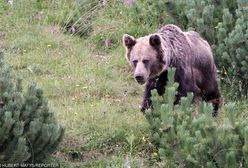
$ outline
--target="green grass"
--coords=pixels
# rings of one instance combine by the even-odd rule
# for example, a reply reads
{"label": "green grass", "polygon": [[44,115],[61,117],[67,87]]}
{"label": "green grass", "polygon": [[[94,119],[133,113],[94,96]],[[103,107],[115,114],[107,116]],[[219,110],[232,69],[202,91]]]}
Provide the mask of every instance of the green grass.
{"label": "green grass", "polygon": [[[25,86],[31,81],[36,81],[37,85],[42,88],[49,100],[50,107],[56,115],[58,120],[66,129],[65,137],[57,152],[49,160],[61,163],[61,166],[68,167],[123,167],[131,153],[131,163],[132,167],[148,167],[147,153],[153,149],[144,138],[148,137],[148,125],[143,114],[139,110],[138,106],[142,98],[142,88],[133,80],[129,66],[126,62],[124,55],[124,49],[119,45],[114,52],[107,53],[102,50],[97,50],[92,41],[63,33],[59,24],[55,24],[63,14],[63,10],[69,8],[70,3],[63,1],[51,1],[40,3],[35,0],[23,0],[22,2],[14,1],[14,5],[10,6],[4,1],[0,2],[1,9],[0,18],[1,22],[0,31],[6,33],[6,37],[2,40],[2,44],[0,47],[4,49],[7,61],[12,67],[14,76],[23,78]],[[131,145],[129,139],[132,134],[134,138]]]}
{"label": "green grass", "polygon": [[[132,9],[119,5],[121,1],[116,0],[110,1],[110,5],[99,9],[98,13],[90,23],[92,30],[89,35],[81,38],[79,36],[65,33],[65,27],[61,26],[64,19],[68,20],[75,15],[74,1],[64,0],[51,0],[47,1],[31,0],[20,1],[15,1],[13,6],[8,5],[5,0],[0,2],[0,31],[6,34],[5,38],[0,39],[0,48],[4,49],[7,62],[12,66],[14,76],[23,78],[25,87],[30,81],[35,81],[44,91],[49,100],[50,109],[55,113],[58,120],[66,129],[65,137],[57,152],[52,155],[47,162],[58,162],[63,167],[90,167],[94,168],[109,167],[122,167],[130,162],[131,167],[158,167],[156,151],[149,139],[149,127],[144,115],[140,112],[138,107],[143,98],[143,87],[137,84],[133,79],[131,70],[124,56],[124,49],[121,45],[122,34],[127,32],[138,37],[155,31],[158,27],[154,25],[140,24],[133,22],[134,13],[129,13]],[[247,105],[242,101],[236,103],[242,111],[247,111]],[[104,48],[103,41],[108,38],[111,40],[110,49]],[[87,29],[88,24],[81,30]],[[222,108],[219,113],[224,113]],[[80,20],[84,19],[83,14]],[[92,12],[87,14],[91,16]]]}

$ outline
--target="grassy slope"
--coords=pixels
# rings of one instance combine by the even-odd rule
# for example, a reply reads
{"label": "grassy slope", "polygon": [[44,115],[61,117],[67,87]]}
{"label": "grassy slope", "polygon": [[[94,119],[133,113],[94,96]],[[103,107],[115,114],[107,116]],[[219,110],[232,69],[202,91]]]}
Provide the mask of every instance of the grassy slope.
{"label": "grassy slope", "polygon": [[[13,72],[15,76],[21,76],[24,80],[26,85],[31,81],[36,81],[39,86],[44,89],[46,95],[49,99],[51,108],[55,113],[58,119],[66,128],[66,134],[64,140],[59,149],[50,159],[60,163],[65,167],[122,167],[131,160],[131,167],[151,167],[149,159],[156,159],[148,138],[148,125],[144,117],[138,110],[138,106],[142,98],[142,88],[133,80],[129,66],[124,57],[124,50],[119,44],[123,33],[135,34],[135,32],[146,34],[153,31],[155,28],[142,25],[131,24],[130,17],[122,13],[123,9],[114,8],[110,6],[98,17],[94,19],[92,35],[85,39],[75,36],[63,34],[59,24],[64,11],[69,11],[74,12],[70,6],[72,1],[64,0],[58,0],[44,1],[40,3],[36,0],[22,0],[21,2],[15,1],[14,6],[10,7],[6,4],[6,1],[0,1],[0,32],[6,32],[6,37],[2,40],[0,37],[0,48],[4,48],[8,63],[13,66]],[[96,41],[98,47],[103,48],[102,41],[110,36],[115,41],[111,45],[117,45],[117,48],[108,53],[96,48]],[[237,102],[236,103],[240,110],[247,111],[247,105]],[[111,1],[112,4],[119,1]],[[223,113],[223,108],[219,113]]]}
{"label": "grassy slope", "polygon": [[[14,5],[10,8],[5,1],[0,1],[0,18],[1,22],[0,27],[0,31],[7,34],[0,44],[5,50],[6,59],[13,67],[13,72],[15,76],[21,76],[27,84],[30,81],[36,81],[39,87],[43,88],[47,97],[49,98],[51,109],[55,112],[58,119],[66,128],[66,134],[64,140],[57,153],[53,157],[57,162],[61,162],[66,167],[72,167],[76,166],[87,167],[102,167],[111,166],[122,167],[127,160],[126,157],[132,152],[132,165],[139,167],[146,164],[144,151],[148,149],[147,144],[143,137],[147,137],[147,125],[144,116],[138,111],[138,106],[142,96],[142,87],[138,86],[133,80],[124,56],[124,51],[121,47],[111,54],[100,53],[92,48],[90,41],[85,41],[77,37],[61,33],[60,29],[58,25],[49,24],[49,16],[60,16],[64,8],[69,8],[60,1],[53,1],[49,4],[43,3],[41,7],[35,0],[23,0],[22,2],[14,1]],[[134,138],[132,145],[129,141],[133,134]],[[42,8],[42,12],[38,11]]]}

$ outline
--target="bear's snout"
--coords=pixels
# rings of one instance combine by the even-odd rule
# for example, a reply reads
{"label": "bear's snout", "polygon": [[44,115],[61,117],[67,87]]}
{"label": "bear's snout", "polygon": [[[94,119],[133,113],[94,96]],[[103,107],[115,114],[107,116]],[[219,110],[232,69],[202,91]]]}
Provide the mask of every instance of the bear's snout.
{"label": "bear's snout", "polygon": [[145,83],[144,76],[140,74],[136,75],[135,74],[135,78],[138,83],[142,85],[143,84]]}

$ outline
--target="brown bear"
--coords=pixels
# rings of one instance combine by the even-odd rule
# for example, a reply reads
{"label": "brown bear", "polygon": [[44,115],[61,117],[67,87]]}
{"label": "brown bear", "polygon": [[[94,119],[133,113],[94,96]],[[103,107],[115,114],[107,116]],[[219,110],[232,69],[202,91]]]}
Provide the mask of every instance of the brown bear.
{"label": "brown bear", "polygon": [[160,96],[165,92],[165,88],[167,80],[167,71],[170,66],[176,68],[175,79],[179,84],[178,92],[176,96],[175,104],[179,103],[182,96],[187,96],[187,92],[193,92],[194,98],[199,97],[206,101],[211,101],[213,104],[214,115],[216,115],[219,106],[220,98],[220,93],[218,88],[217,75],[217,70],[211,49],[207,41],[205,41],[196,31],[183,32],[180,28],[175,25],[170,24],[161,28],[157,33],[142,37],[137,39],[129,35],[125,34],[123,36],[123,42],[126,49],[126,58],[132,67],[136,81],[140,84],[146,83],[144,97],[141,109],[143,112],[151,106],[151,90],[155,88]]}

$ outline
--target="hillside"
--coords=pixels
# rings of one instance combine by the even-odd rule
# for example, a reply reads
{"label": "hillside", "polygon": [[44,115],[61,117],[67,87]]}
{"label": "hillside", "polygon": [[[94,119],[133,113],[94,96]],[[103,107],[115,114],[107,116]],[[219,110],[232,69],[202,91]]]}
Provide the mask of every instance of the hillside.
{"label": "hillside", "polygon": [[[59,150],[51,159],[64,165],[64,167],[73,167],[77,166],[86,167],[104,167],[107,165],[119,166],[126,162],[126,156],[132,151],[132,164],[141,163],[145,162],[142,156],[145,150],[149,150],[144,139],[147,135],[147,126],[144,116],[138,111],[138,106],[142,96],[142,88],[136,84],[133,80],[124,56],[124,51],[120,45],[114,52],[108,52],[101,50],[97,50],[95,45],[92,41],[69,34],[64,34],[60,22],[57,23],[49,17],[60,17],[70,4],[65,1],[57,1],[41,2],[34,0],[25,0],[21,2],[15,1],[13,5],[7,4],[5,0],[0,2],[0,21],[1,19],[0,31],[5,34],[1,40],[0,47],[4,49],[5,55],[9,63],[13,68],[13,72],[15,76],[22,77],[27,84],[30,81],[36,81],[37,85],[44,89],[46,95],[49,99],[51,109],[54,111],[58,119],[66,128],[66,134],[63,142],[60,146]],[[129,141],[130,137],[134,137],[132,148]]]}
{"label": "hillside", "polygon": [[[121,1],[110,1],[105,5],[96,1],[86,0],[79,10],[80,2],[64,0],[23,0],[15,1],[12,5],[4,1],[0,1],[0,48],[4,51],[7,61],[12,67],[14,76],[24,78],[24,85],[31,81],[35,81],[39,87],[43,88],[45,93],[49,100],[49,105],[59,121],[66,129],[65,137],[57,152],[51,156],[47,162],[58,162],[63,167],[124,167],[159,167],[158,158],[156,149],[151,143],[149,137],[149,125],[144,116],[138,109],[143,96],[143,87],[136,83],[132,75],[131,70],[124,56],[124,49],[122,45],[122,36],[125,32],[137,36],[141,36],[155,31],[161,26],[159,22],[150,22],[153,18],[164,15],[163,23],[170,23],[174,21],[165,13],[150,13],[157,6],[152,6],[148,11],[145,5],[132,9]],[[235,105],[243,111],[247,111],[247,103],[242,99],[238,99]],[[136,23],[145,23],[139,25]],[[221,109],[221,113],[225,112]]]}

